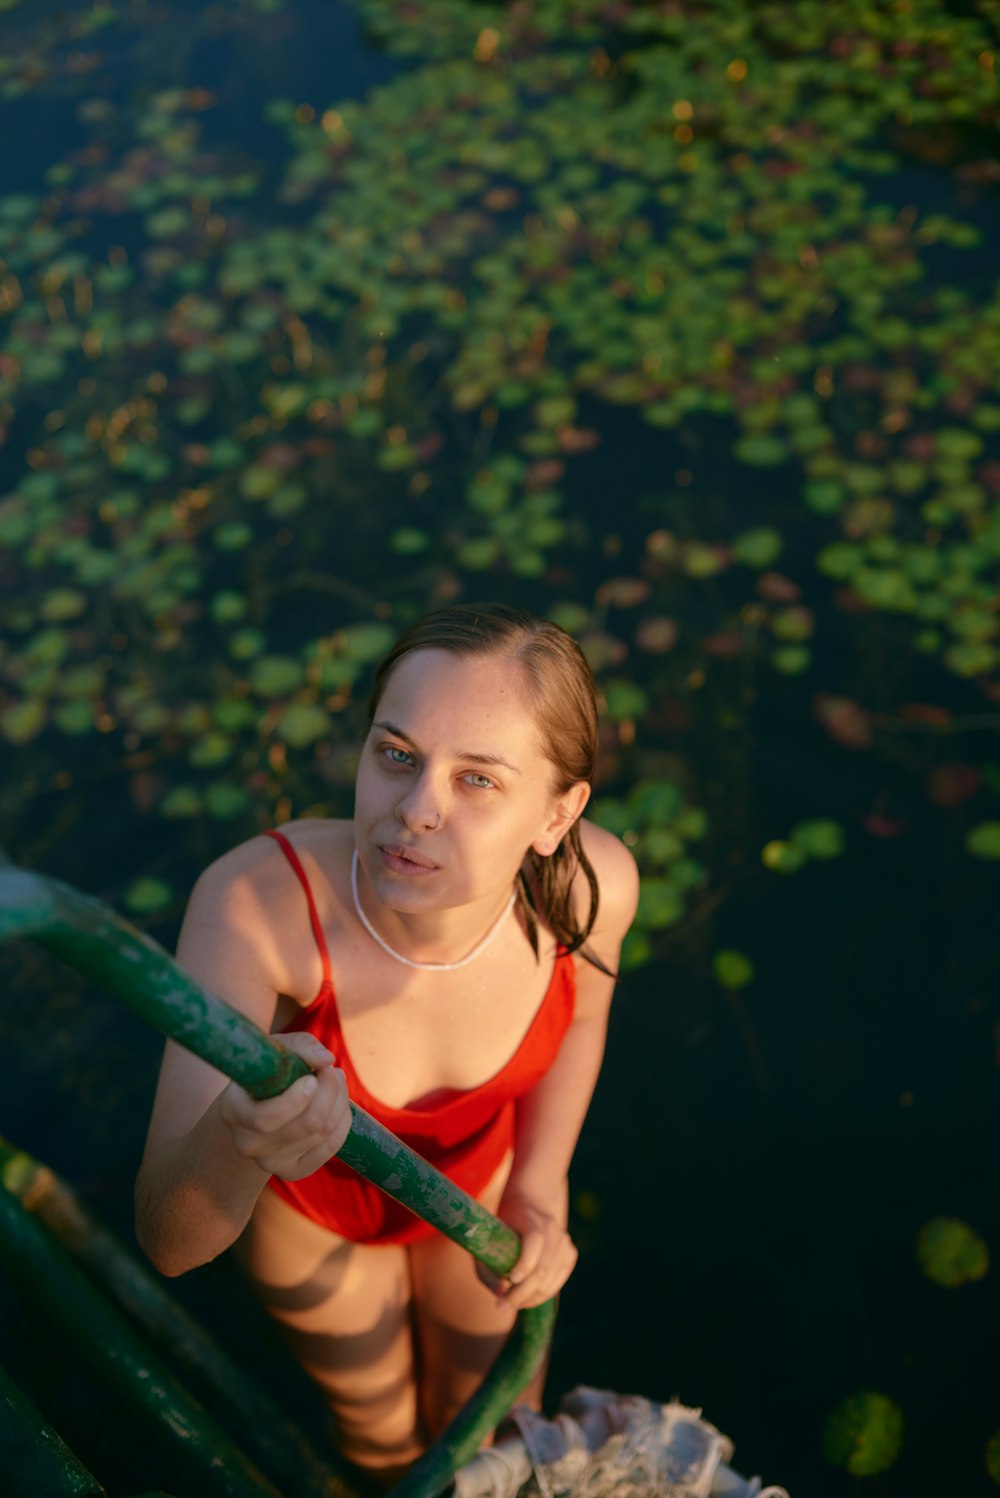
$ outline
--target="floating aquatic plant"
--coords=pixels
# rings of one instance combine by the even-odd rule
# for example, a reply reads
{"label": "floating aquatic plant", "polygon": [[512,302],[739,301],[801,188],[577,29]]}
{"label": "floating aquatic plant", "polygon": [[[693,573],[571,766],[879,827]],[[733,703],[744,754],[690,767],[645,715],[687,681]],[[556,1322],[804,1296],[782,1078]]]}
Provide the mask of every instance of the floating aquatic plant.
{"label": "floating aquatic plant", "polygon": [[978,1233],[966,1223],[958,1219],[943,1216],[935,1218],[923,1225],[918,1234],[916,1248],[918,1261],[924,1273],[937,1284],[952,1288],[968,1282],[982,1279],[989,1270],[989,1253],[986,1243]]}
{"label": "floating aquatic plant", "polygon": [[877,1391],[865,1390],[847,1397],[829,1417],[824,1434],[824,1449],[829,1461],[857,1477],[873,1476],[891,1467],[898,1458],[903,1438],[903,1415],[898,1406],[886,1395]]}
{"label": "floating aquatic plant", "polygon": [[987,1444],[985,1455],[985,1464],[987,1473],[995,1483],[1000,1486],[1000,1428],[991,1437]]}
{"label": "floating aquatic plant", "polygon": [[[344,718],[381,642],[435,597],[534,587],[542,610],[604,538],[574,493],[619,415],[662,436],[663,453],[727,451],[747,475],[748,498],[722,506],[675,456],[640,501],[651,524],[631,575],[611,576],[574,622],[598,675],[619,758],[651,735],[686,732],[699,688],[730,661],[809,681],[815,722],[842,748],[877,748],[885,704],[846,696],[817,678],[834,609],[862,649],[872,619],[893,621],[897,644],[987,694],[996,686],[1000,302],[994,286],[930,272],[978,249],[976,159],[960,130],[995,128],[999,107],[987,15],[955,17],[933,3],[891,18],[858,4],[745,7],[737,4],[480,6],[360,4],[360,12],[386,43],[428,59],[358,100],[271,100],[264,111],[287,153],[272,191],[254,165],[204,141],[216,96],[200,83],[153,85],[133,118],[93,91],[78,103],[80,140],[39,189],[0,199],[0,423],[23,443],[24,466],[0,507],[0,536],[9,544],[0,732],[16,747],[97,735],[175,757],[186,793],[161,785],[168,815],[283,794],[291,752],[317,767],[355,731]],[[664,852],[677,827],[630,807],[648,887],[639,932],[670,927],[711,876],[683,847]],[[929,153],[929,132],[966,173],[972,210],[963,216],[895,202],[885,186],[898,160]],[[767,843],[764,863],[788,872],[837,840],[813,832]],[[71,33],[27,20],[24,46],[60,55]],[[992,857],[988,821],[968,835],[970,853]],[[746,721],[729,702],[717,708],[720,732]],[[219,796],[222,766],[245,800]],[[126,29],[134,22],[111,6],[105,24]],[[375,639],[343,632],[374,618]]]}
{"label": "floating aquatic plant", "polygon": [[720,950],[713,955],[712,964],[713,974],[724,989],[731,991],[740,990],[754,980],[754,966],[750,958],[742,952],[731,950]]}

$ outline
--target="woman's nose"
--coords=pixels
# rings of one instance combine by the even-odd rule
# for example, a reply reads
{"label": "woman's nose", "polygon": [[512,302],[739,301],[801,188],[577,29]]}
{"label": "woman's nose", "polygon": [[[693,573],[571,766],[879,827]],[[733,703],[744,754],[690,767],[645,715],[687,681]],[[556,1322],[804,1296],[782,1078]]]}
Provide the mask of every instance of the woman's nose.
{"label": "woman's nose", "polygon": [[396,813],[401,823],[413,832],[438,830],[442,822],[443,814],[440,797],[428,779],[422,778],[397,804]]}

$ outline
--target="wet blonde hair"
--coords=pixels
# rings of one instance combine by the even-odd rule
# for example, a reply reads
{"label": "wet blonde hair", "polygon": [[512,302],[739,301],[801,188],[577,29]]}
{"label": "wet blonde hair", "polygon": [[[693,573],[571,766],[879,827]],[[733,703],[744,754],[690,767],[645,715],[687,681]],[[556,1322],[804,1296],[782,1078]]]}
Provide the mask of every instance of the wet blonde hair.
{"label": "wet blonde hair", "polygon": [[[560,796],[581,780],[592,785],[598,746],[598,716],[595,683],[583,653],[569,634],[554,623],[538,619],[522,610],[496,603],[457,605],[437,610],[421,618],[402,635],[377,667],[368,713],[370,725],[391,674],[400,661],[417,650],[438,649],[460,656],[499,656],[515,662],[522,670],[527,702],[541,736],[542,750],[554,768],[553,793]],[[593,928],[598,913],[599,893],[596,875],[582,847],[578,818],[552,854],[546,857],[529,848],[527,858],[532,877],[518,872],[518,897],[532,946],[538,955],[537,923],[539,914],[568,953],[582,949]],[[577,870],[583,873],[590,891],[590,909],[582,925],[573,910],[572,887]],[[606,972],[604,964],[584,949],[582,955]]]}

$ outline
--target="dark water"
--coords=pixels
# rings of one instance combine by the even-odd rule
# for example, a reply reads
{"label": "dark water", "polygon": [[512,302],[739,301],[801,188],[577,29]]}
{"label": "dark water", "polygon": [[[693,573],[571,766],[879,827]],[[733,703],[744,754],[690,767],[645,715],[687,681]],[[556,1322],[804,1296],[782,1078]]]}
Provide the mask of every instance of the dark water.
{"label": "dark water", "polygon": [[[582,1261],[563,1295],[548,1400],[581,1382],[695,1404],[736,1443],[735,1466],[786,1486],[795,1498],[843,1498],[860,1484],[824,1461],[820,1438],[830,1410],[855,1389],[881,1389],[902,1407],[907,1425],[900,1462],[866,1488],[886,1498],[989,1494],[982,1450],[1000,1421],[995,1341],[1000,1312],[996,1273],[954,1292],[930,1284],[915,1262],[916,1232],[936,1214],[966,1219],[993,1245],[1000,1243],[1000,1205],[995,1187],[998,1028],[997,877],[963,854],[964,810],[935,810],[914,789],[933,752],[914,734],[894,767],[800,735],[810,688],[772,675],[755,683],[739,733],[686,743],[711,788],[719,904],[680,929],[652,966],[623,979],[614,1007],[607,1060],[573,1168],[574,1193],[593,1193],[598,1211],[575,1220]],[[108,998],[26,946],[5,957],[2,1038],[6,1069],[0,1130],[69,1177],[96,1212],[131,1242],[130,1195],[157,1068],[159,1039]],[[180,46],[165,12],[152,11],[146,47],[178,50],[185,85],[205,84],[220,94],[205,128],[257,161],[274,147],[259,104],[279,94],[323,105],[365,91],[404,68],[368,45],[347,5],[302,2],[268,20],[264,49],[255,30],[225,24],[193,48]],[[181,831],[136,810],[125,778],[109,777],[68,806],[59,836],[36,842],[31,805],[20,807],[4,837],[12,856],[117,904],[137,873],[161,873],[183,892],[221,845],[219,829]],[[11,1289],[0,1285],[0,1358],[115,1495],[157,1486],[183,1493],[178,1477]],[[596,520],[607,513],[607,493],[641,494],[645,474],[697,463],[703,502],[727,516],[735,483],[756,523],[777,516],[795,554],[795,521],[777,478],[737,472],[708,424],[682,439],[648,432],[634,416],[601,410],[605,443],[582,472],[573,501]],[[322,1411],[224,1259],[170,1286],[222,1340],[318,1433]],[[52,91],[0,106],[0,129],[15,123],[25,146],[4,164],[4,190],[33,190],[46,164],[66,153],[76,101]],[[818,808],[845,825],[848,854],[784,881],[779,902],[754,850]],[[874,624],[870,671],[908,684],[910,701],[920,698],[920,662],[900,659],[892,625]],[[728,947],[753,953],[757,979],[744,999],[727,1000],[710,974],[711,953]],[[832,608],[819,647],[827,690],[859,690]],[[639,503],[615,515],[621,549],[614,568],[628,575],[654,522]],[[107,55],[101,89],[127,99],[151,54]],[[895,184],[900,200],[949,192],[947,173],[918,168]],[[972,736],[961,757],[978,763],[997,758],[995,724]],[[902,821],[898,837],[874,838],[862,820],[875,809]],[[953,710],[972,714],[980,703],[970,686],[952,684]],[[172,949],[180,917],[177,911],[149,929]],[[56,790],[38,791],[37,822],[50,826]],[[734,665],[731,700],[742,700]],[[526,585],[523,601],[545,607]],[[608,569],[594,557],[595,584]]]}

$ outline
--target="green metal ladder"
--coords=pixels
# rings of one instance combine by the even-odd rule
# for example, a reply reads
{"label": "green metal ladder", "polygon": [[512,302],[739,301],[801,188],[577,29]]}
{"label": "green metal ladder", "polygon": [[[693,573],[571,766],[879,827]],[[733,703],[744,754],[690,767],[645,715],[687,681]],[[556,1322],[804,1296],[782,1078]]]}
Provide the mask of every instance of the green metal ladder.
{"label": "green metal ladder", "polygon": [[[121,1398],[139,1406],[144,1419],[189,1474],[198,1492],[243,1498],[357,1498],[357,1481],[322,1457],[164,1291],[159,1281],[88,1215],[69,1187],[31,1157],[0,1140],[0,1263],[16,1284],[64,1327]],[[262,1099],[281,1093],[309,1068],[233,1008],[195,983],[158,944],[97,900],[56,879],[21,869],[0,854],[0,938],[29,937],[123,1001],[148,1022]],[[352,1102],[352,1127],[338,1157],[498,1273],[508,1274],[521,1248],[517,1235]],[[436,1498],[501,1420],[544,1359],[555,1319],[555,1299],[519,1314],[511,1335],[477,1393],[392,1492],[389,1498]],[[5,1450],[5,1477],[18,1479],[25,1494],[72,1498],[103,1494],[102,1488],[0,1368],[0,1449]],[[134,1321],[158,1340],[195,1384],[241,1422],[238,1445],[149,1346]]]}

